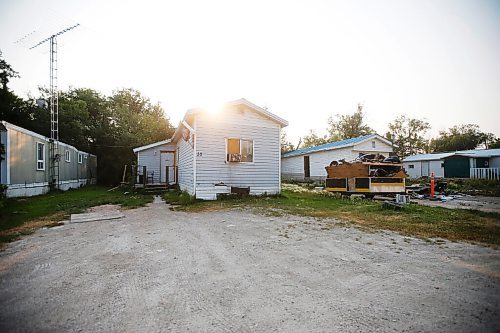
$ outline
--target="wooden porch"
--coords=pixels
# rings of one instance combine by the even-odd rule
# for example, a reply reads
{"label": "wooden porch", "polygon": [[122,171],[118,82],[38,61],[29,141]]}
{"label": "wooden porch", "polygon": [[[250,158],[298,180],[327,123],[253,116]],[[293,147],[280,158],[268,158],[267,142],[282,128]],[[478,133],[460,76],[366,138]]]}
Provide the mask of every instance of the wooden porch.
{"label": "wooden porch", "polygon": [[147,166],[133,165],[125,165],[122,184],[128,184],[135,189],[144,189],[167,190],[177,187],[178,183],[178,166],[167,166],[162,170],[160,170],[160,175],[154,175],[155,170],[148,170]]}

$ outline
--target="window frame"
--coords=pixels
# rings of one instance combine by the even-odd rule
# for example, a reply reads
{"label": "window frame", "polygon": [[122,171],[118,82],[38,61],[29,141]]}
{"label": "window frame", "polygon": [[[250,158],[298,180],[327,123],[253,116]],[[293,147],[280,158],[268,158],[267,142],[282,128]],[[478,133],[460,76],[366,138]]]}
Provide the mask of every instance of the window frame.
{"label": "window frame", "polygon": [[[37,141],[36,144],[35,156],[36,158],[36,170],[39,171],[44,171],[45,169],[45,161],[46,157],[45,148],[45,143]],[[42,147],[42,159],[39,159],[39,148],[40,144]],[[40,164],[41,162],[41,166],[40,168]]]}
{"label": "window frame", "polygon": [[413,164],[409,164],[408,167],[410,169],[414,169],[415,165]]}
{"label": "window frame", "polygon": [[65,150],[65,162],[66,162],[70,163],[71,161],[71,151],[69,150]]}
{"label": "window frame", "polygon": [[78,164],[83,164],[83,155],[82,153],[78,153]]}
{"label": "window frame", "polygon": [[[253,139],[238,138],[232,137],[229,137],[225,138],[225,163],[233,163],[237,164],[241,163],[250,164],[255,163],[255,144]],[[239,153],[242,157],[242,146],[241,142],[243,141],[247,141],[252,143],[252,161],[229,161],[228,146],[229,140],[239,140],[240,145],[239,143],[240,151]]]}
{"label": "window frame", "polygon": [[376,148],[376,141],[374,140],[372,141],[371,142],[372,148]]}

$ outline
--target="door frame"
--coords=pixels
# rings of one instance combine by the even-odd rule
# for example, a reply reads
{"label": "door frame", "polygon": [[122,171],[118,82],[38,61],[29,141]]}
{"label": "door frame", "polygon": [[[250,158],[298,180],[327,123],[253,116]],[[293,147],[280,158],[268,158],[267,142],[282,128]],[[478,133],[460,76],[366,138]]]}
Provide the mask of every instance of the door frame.
{"label": "door frame", "polygon": [[[421,176],[424,177],[429,177],[431,176],[430,165],[430,161],[421,161]],[[424,168],[426,172],[425,173],[427,174],[424,174]],[[427,167],[424,167],[425,166]]]}
{"label": "door frame", "polygon": [[[166,166],[162,166],[162,154],[173,154],[174,180],[174,182],[176,182],[175,175],[175,168],[177,164],[176,157],[176,151],[174,150],[160,150],[160,155],[159,159],[160,167],[160,176],[159,178],[161,184],[162,180],[162,176],[165,172],[164,171],[164,167]],[[166,183],[169,183],[169,181],[170,180],[166,179]]]}
{"label": "door frame", "polygon": [[[304,163],[304,178],[310,178],[310,157],[309,155],[305,155],[303,159]],[[307,164],[306,162],[307,160]]]}

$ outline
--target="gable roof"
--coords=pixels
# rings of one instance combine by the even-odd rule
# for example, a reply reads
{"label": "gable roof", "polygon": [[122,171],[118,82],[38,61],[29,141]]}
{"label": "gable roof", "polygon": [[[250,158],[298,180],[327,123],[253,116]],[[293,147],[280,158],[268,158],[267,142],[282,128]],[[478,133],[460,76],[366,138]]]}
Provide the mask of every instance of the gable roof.
{"label": "gable roof", "polygon": [[[237,105],[244,105],[252,109],[261,115],[280,124],[283,128],[284,127],[288,126],[288,121],[287,121],[280,117],[257,105],[252,103],[244,98],[240,98],[240,99],[228,102],[223,105],[222,108],[223,109],[226,107]],[[205,112],[204,108],[195,108],[187,110],[184,120],[190,115],[194,115],[198,113]]]}
{"label": "gable roof", "polygon": [[167,139],[169,140],[165,140],[157,142],[147,145],[135,148],[133,150],[134,153],[158,146],[165,144],[167,144],[171,142],[171,139]]}
{"label": "gable roof", "polygon": [[[250,108],[259,114],[277,123],[281,126],[284,127],[288,126],[288,121],[287,121],[280,117],[257,105],[249,101],[244,98],[239,99],[235,100],[225,103],[222,108],[230,106],[239,105],[244,105]],[[183,118],[179,123],[179,125],[176,130],[172,136],[171,140],[174,141],[180,132],[181,128],[186,126],[182,123],[186,121],[189,123],[189,119],[193,116],[197,114],[206,111],[202,108],[194,108],[188,110],[185,114]]]}
{"label": "gable roof", "polygon": [[374,138],[377,138],[386,143],[392,146],[392,142],[375,133],[376,134],[370,134],[354,138],[333,142],[312,147],[305,148],[286,153],[281,157],[288,157],[302,155],[321,151],[325,151],[343,148],[352,146]]}
{"label": "gable roof", "polygon": [[[40,134],[21,127],[10,123],[6,121],[0,121],[0,131],[7,131],[10,129],[14,130],[38,139],[42,140],[46,142],[50,142],[50,138]],[[80,153],[95,157],[96,155],[88,153],[89,152],[82,151],[73,146],[63,142],[59,141],[57,141],[58,145],[64,147],[73,149]]]}
{"label": "gable roof", "polygon": [[487,158],[500,156],[500,149],[476,149],[474,150],[466,150],[451,152],[440,153],[420,154],[410,156],[404,159],[403,162],[428,161],[434,160],[438,160],[453,156],[461,156],[477,158]]}

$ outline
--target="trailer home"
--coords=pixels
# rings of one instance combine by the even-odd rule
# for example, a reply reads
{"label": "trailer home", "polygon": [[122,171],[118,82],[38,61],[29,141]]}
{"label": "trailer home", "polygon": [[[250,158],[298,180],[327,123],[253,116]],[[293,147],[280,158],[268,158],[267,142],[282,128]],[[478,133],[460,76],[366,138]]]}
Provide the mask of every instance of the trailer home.
{"label": "trailer home", "polygon": [[[44,136],[9,123],[2,120],[0,127],[0,145],[2,149],[0,156],[0,183],[7,186],[6,197],[20,197],[44,194],[50,190],[49,162],[49,151],[50,139]],[[65,190],[95,183],[97,174],[97,156],[79,150],[72,146],[58,141],[59,151],[59,188]]]}
{"label": "trailer home", "polygon": [[170,179],[169,184],[173,182],[182,190],[200,199],[213,200],[219,195],[237,192],[246,192],[252,195],[271,194],[278,194],[281,188],[280,173],[280,133],[282,128],[288,125],[287,121],[243,98],[226,104],[216,112],[198,108],[187,111],[171,139],[154,144],[134,149],[138,157],[138,169],[140,173],[145,165],[148,182],[165,181],[161,177],[167,173],[165,166],[171,166]]}

